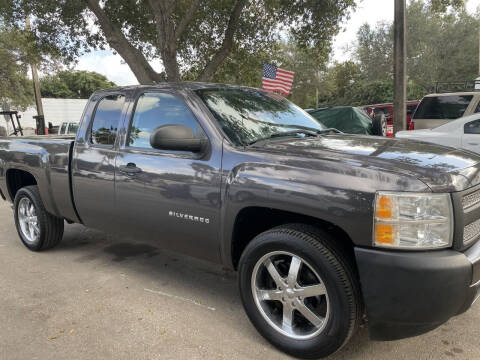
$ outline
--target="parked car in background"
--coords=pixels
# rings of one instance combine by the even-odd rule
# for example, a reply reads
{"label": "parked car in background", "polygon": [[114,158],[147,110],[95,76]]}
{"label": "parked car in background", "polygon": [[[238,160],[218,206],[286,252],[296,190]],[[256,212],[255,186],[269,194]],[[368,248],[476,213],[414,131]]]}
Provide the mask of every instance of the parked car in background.
{"label": "parked car in background", "polygon": [[[387,126],[387,136],[392,137],[393,135],[393,103],[383,103],[379,104],[368,105],[361,107],[371,116],[379,114],[384,114],[386,118]],[[413,130],[413,126],[412,119],[414,113],[420,101],[418,100],[407,101],[406,110],[407,113],[406,118],[406,130]]]}
{"label": "parked car in background", "polygon": [[412,119],[415,129],[429,129],[437,127],[450,121],[462,117],[471,115],[480,112],[480,91],[475,91],[451,92],[430,94],[425,96],[421,101],[416,110]]}
{"label": "parked car in background", "polygon": [[479,113],[454,120],[432,129],[425,129],[410,131],[404,131],[398,132],[395,136],[399,138],[404,138],[422,141],[469,150],[475,152],[480,153],[480,113]]}
{"label": "parked car in background", "polygon": [[75,135],[77,132],[79,124],[78,122],[63,122],[60,126],[59,128],[58,135]]}
{"label": "parked car in background", "polygon": [[371,135],[386,136],[387,130],[386,125],[386,119],[383,114],[379,114],[371,118],[363,109],[349,106],[334,106],[336,107],[331,107],[315,109],[306,109],[307,112],[327,128],[333,128],[345,133],[352,134],[358,134]]}

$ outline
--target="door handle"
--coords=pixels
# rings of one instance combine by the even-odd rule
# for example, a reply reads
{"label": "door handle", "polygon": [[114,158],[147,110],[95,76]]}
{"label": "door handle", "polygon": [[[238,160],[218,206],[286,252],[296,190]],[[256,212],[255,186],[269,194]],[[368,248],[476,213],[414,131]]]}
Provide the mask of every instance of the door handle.
{"label": "door handle", "polygon": [[468,145],[472,145],[475,146],[479,144],[475,142],[474,142],[468,142]]}
{"label": "door handle", "polygon": [[119,171],[126,174],[136,174],[141,172],[142,170],[136,166],[137,165],[133,163],[129,163],[126,165],[119,166]]}

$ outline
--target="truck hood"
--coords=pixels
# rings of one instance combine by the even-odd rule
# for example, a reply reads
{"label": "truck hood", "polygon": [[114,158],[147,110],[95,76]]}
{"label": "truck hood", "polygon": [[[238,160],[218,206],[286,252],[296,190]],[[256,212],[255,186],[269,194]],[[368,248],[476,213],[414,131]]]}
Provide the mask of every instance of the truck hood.
{"label": "truck hood", "polygon": [[383,171],[412,176],[422,181],[434,191],[460,191],[480,183],[480,156],[471,152],[424,142],[412,141],[405,139],[394,139],[371,136],[343,135],[326,135],[315,138],[291,139],[276,140],[259,143],[254,147],[273,153],[290,156],[328,160],[347,162],[353,166],[367,167]]}

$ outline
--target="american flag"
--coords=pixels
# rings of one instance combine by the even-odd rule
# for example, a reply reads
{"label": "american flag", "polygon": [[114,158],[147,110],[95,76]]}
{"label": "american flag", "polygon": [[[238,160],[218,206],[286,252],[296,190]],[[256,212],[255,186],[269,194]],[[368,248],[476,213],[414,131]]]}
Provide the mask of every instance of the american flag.
{"label": "american flag", "polygon": [[263,63],[262,82],[262,89],[269,91],[278,91],[288,96],[292,86],[294,76],[294,72],[286,70],[279,68],[274,65],[267,63]]}

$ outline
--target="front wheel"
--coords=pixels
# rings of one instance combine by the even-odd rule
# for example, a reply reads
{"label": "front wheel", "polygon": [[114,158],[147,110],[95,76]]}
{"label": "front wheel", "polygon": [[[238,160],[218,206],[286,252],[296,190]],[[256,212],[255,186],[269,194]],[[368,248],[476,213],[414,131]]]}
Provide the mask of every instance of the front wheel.
{"label": "front wheel", "polygon": [[37,186],[27,186],[17,191],[14,202],[14,213],[16,228],[21,240],[26,247],[33,251],[42,251],[56,246],[62,240],[64,229],[64,223],[63,219],[58,218],[48,213],[44,207]]}
{"label": "front wheel", "polygon": [[359,287],[351,262],[333,246],[335,240],[326,233],[311,226],[293,224],[272,229],[257,236],[247,247],[241,257],[239,267],[239,285],[243,304],[249,318],[260,333],[274,345],[290,355],[303,358],[318,358],[328,356],[342,347],[350,338],[359,322],[362,313]]}

